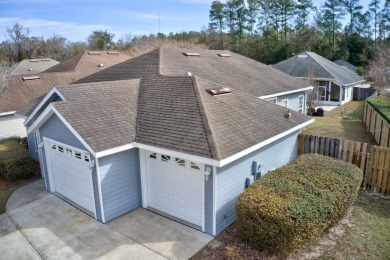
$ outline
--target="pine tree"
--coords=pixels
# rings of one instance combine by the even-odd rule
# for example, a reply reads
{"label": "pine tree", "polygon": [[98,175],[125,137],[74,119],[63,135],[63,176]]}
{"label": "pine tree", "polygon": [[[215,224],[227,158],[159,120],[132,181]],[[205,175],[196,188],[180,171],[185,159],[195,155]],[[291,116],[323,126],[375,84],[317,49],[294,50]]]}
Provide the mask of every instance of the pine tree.
{"label": "pine tree", "polygon": [[214,1],[212,3],[209,15],[210,21],[209,26],[211,29],[218,30],[220,35],[220,48],[222,49],[224,48],[223,35],[223,31],[225,28],[225,10],[226,6],[225,4],[220,2],[221,1]]}

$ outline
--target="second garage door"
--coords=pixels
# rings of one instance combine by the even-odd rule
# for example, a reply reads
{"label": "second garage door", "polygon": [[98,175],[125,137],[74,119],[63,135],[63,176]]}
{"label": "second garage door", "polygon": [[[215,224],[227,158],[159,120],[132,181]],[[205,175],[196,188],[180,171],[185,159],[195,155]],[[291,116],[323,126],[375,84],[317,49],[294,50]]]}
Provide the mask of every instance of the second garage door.
{"label": "second garage door", "polygon": [[204,180],[204,175],[201,169],[201,165],[185,160],[161,154],[153,153],[147,153],[147,171],[149,207],[153,208],[188,222],[197,226],[202,227],[203,220]]}
{"label": "second garage door", "polygon": [[95,212],[94,205],[93,191],[92,178],[92,174],[89,168],[90,164],[90,156],[88,152],[66,145],[52,141],[50,141],[48,151],[49,153],[47,165],[51,172],[50,176],[52,185],[53,185],[52,192],[56,192],[79,205],[89,211],[93,213]]}

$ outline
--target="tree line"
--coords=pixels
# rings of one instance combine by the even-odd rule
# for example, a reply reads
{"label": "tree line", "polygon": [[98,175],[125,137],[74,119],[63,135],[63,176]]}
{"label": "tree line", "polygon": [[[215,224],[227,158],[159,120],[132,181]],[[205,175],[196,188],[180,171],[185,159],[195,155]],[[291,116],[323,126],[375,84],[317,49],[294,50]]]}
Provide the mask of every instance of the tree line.
{"label": "tree line", "polygon": [[[229,49],[268,64],[272,64],[290,57],[303,51],[312,51],[331,60],[344,59],[358,66],[365,66],[369,60],[373,57],[376,46],[390,40],[390,0],[371,0],[367,11],[363,13],[363,7],[358,0],[327,0],[319,7],[314,6],[311,0],[228,0],[212,2],[209,14],[210,20],[209,29],[218,35],[218,42],[214,44],[213,48]],[[343,26],[344,19],[348,20],[347,24]]]}

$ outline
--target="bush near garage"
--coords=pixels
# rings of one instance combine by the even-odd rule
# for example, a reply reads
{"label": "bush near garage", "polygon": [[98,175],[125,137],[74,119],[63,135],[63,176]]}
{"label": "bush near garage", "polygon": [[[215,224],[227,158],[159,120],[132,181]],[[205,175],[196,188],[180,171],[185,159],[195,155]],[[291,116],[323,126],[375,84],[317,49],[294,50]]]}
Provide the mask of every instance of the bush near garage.
{"label": "bush near garage", "polygon": [[34,163],[28,151],[24,146],[20,144],[20,138],[8,138],[0,141],[0,175],[5,177],[7,179],[11,179],[26,178],[32,176],[34,173]]}
{"label": "bush near garage", "polygon": [[274,253],[286,253],[296,250],[304,244],[319,237],[326,229],[340,220],[344,215],[356,197],[362,180],[362,171],[354,165],[325,156],[313,154],[307,154],[298,157],[288,165],[273,171],[255,182],[241,195],[237,203],[237,225],[240,236],[254,247]]}

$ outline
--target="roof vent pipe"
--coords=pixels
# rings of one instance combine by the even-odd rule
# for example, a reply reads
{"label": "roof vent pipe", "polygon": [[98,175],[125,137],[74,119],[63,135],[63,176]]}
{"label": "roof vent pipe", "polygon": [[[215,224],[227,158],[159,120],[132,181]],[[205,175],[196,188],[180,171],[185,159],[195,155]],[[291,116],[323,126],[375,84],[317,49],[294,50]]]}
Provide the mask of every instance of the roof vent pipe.
{"label": "roof vent pipe", "polygon": [[98,67],[103,67],[104,65],[103,64],[99,64]]}
{"label": "roof vent pipe", "polygon": [[187,72],[186,71],[185,76],[190,77],[192,77],[192,72]]}

